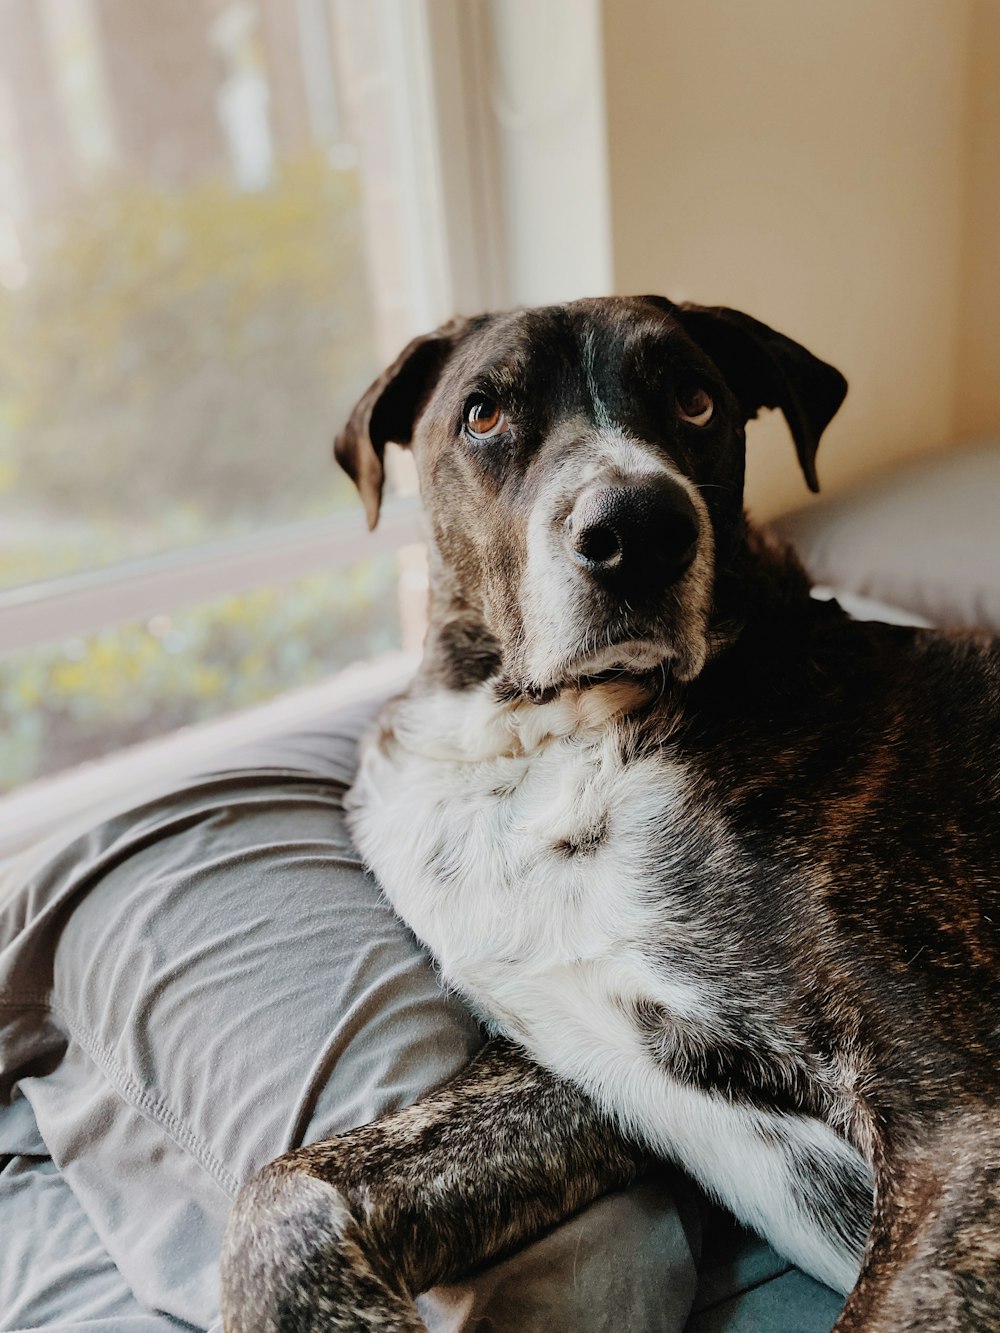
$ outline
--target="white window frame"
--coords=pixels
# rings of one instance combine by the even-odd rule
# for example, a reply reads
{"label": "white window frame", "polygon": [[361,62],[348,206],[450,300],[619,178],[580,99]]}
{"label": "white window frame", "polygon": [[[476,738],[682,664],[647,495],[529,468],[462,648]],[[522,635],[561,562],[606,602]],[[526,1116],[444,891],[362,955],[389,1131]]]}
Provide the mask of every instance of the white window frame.
{"label": "white window frame", "polygon": [[[481,7],[458,0],[372,0],[383,9],[393,96],[392,113],[408,167],[400,184],[412,228],[407,237],[412,282],[409,302],[417,328],[432,326],[458,309],[471,310],[505,301],[497,259],[503,248],[497,232],[500,215],[479,192],[482,181],[495,178],[483,148],[472,147],[485,119],[475,108],[475,81],[454,76],[480,57],[468,54],[482,39]],[[290,524],[248,537],[182,550],[0,592],[0,655],[5,656],[60,639],[174,610],[267,583],[286,582],[316,572],[329,572],[420,540],[420,523],[414,496],[387,505],[375,534],[367,533],[360,513]],[[0,860],[17,851],[151,785],[160,788],[230,747],[296,726],[339,705],[399,682],[416,666],[414,653],[405,651],[346,668],[316,686],[290,692],[266,704],[179,731],[33,782],[0,799]],[[470,188],[468,172],[475,170],[476,188]]]}
{"label": "white window frame", "polygon": [[[405,147],[405,169],[399,182],[408,219],[411,334],[458,314],[610,290],[611,264],[603,114],[599,0],[539,0],[532,6],[492,6],[472,0],[368,0],[381,14],[397,138]],[[375,535],[366,534],[361,515],[292,524],[255,535],[0,593],[0,654],[154,615],[259,585],[342,568],[358,560],[419,541],[417,506],[412,496],[388,505]],[[363,682],[373,691],[416,665],[413,654],[402,653],[336,674],[321,685],[286,695],[263,706],[189,728],[31,784],[0,800],[0,857],[115,798],[132,798],[146,777],[156,774],[161,785],[233,744],[273,733],[356,697]],[[531,162],[534,122],[544,129],[550,81],[541,60],[515,135],[500,113],[503,47],[517,70],[517,50],[568,28],[583,35],[573,76],[597,114],[582,138],[589,183],[585,203],[594,211],[588,245],[550,280],[545,261],[562,257],[561,180],[547,182],[548,198],[538,199],[538,161]],[[538,241],[541,261],[523,265],[512,234],[540,212],[553,220]],[[418,577],[419,561],[409,558],[407,580]]]}
{"label": "white window frame", "polygon": [[378,528],[369,535],[359,512],[265,529],[257,534],[189,548],[0,591],[0,658],[60,639],[86,635],[129,621],[141,620],[268,584],[282,584],[319,572],[332,572],[422,539],[416,501],[410,497],[385,506]]}

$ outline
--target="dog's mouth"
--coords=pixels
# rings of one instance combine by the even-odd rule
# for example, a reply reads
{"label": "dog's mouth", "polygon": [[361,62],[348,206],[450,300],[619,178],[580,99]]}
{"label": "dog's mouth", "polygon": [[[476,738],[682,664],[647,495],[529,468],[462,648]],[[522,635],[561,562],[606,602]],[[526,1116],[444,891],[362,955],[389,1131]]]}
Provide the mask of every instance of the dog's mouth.
{"label": "dog's mouth", "polygon": [[632,675],[644,675],[667,666],[676,654],[670,643],[664,639],[639,638],[630,636],[611,641],[600,648],[569,660],[560,674],[572,680],[586,679],[614,672]]}
{"label": "dog's mouth", "polygon": [[538,703],[548,701],[566,689],[583,689],[613,680],[633,680],[646,683],[653,677],[665,682],[672,677],[680,681],[689,680],[698,674],[705,661],[705,649],[703,643],[691,643],[663,634],[641,638],[634,634],[611,638],[598,647],[588,646],[567,656],[541,680],[525,682],[519,692]]}

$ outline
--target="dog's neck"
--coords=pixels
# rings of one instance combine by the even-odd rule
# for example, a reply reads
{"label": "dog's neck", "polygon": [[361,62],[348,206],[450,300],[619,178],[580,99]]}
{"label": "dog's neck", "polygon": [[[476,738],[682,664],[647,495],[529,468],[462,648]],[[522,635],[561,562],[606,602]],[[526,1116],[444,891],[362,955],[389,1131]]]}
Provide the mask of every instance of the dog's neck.
{"label": "dog's neck", "polygon": [[790,546],[770,531],[759,528],[746,519],[740,538],[727,553],[719,553],[714,582],[712,628],[722,633],[734,630],[734,640],[748,626],[756,622],[772,622],[800,615],[810,602],[812,581]]}
{"label": "dog's neck", "polygon": [[[712,612],[708,626],[707,667],[720,660],[753,631],[800,619],[810,605],[810,578],[787,543],[746,521],[740,536],[721,557],[715,575]],[[504,703],[548,703],[564,692],[575,696],[607,681],[598,679],[576,683],[565,691],[554,689],[537,695],[527,694],[504,674],[503,649],[487,628],[485,614],[473,599],[460,594],[441,562],[432,560],[429,627],[420,674],[426,684],[462,692],[491,680],[497,700]],[[638,707],[653,691],[662,694],[666,685],[683,692],[684,685],[672,679],[669,661],[647,679],[631,681],[632,697]]]}
{"label": "dog's neck", "polygon": [[542,752],[551,744],[574,738],[600,737],[614,721],[641,713],[656,698],[657,691],[648,684],[631,680],[608,681],[577,688],[567,687],[541,704],[528,701],[525,697],[500,699],[490,681],[464,690],[457,697],[430,682],[424,690],[419,677],[407,700],[393,715],[393,741],[404,750],[428,760],[463,763],[481,763],[501,759],[527,759]]}

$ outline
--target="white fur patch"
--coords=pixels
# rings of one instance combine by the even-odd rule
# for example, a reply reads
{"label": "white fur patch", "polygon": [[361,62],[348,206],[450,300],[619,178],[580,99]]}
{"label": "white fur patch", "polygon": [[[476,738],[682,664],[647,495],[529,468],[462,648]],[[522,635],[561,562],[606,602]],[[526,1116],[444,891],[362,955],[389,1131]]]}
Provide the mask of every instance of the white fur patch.
{"label": "white fur patch", "polygon": [[634,685],[607,685],[579,693],[567,691],[547,705],[499,705],[486,685],[471,691],[416,693],[389,706],[380,731],[363,748],[360,772],[349,801],[354,838],[395,908],[435,955],[446,977],[492,1025],[519,1040],[544,1065],[573,1080],[655,1150],[682,1163],[694,1177],[807,1272],[846,1292],[857,1277],[857,1258],[796,1201],[794,1147],[835,1165],[856,1157],[834,1131],[816,1120],[755,1109],[680,1083],[658,1064],[632,1017],[637,1004],[651,1001],[679,1019],[711,1028],[720,1001],[698,977],[652,963],[656,941],[677,941],[710,961],[717,941],[699,936],[671,895],[669,850],[692,817],[684,766],[661,753],[623,761],[615,716],[634,703]]}

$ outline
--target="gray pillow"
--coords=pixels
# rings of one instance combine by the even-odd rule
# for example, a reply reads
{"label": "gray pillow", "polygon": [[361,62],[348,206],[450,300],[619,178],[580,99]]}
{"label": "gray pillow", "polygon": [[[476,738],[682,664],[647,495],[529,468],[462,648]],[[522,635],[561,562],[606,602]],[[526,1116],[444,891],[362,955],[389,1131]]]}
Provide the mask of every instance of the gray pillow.
{"label": "gray pillow", "polygon": [[938,625],[976,627],[1000,634],[1000,442],[988,441],[960,447],[903,465],[843,496],[815,502],[775,521],[773,526],[794,544],[814,577],[822,583],[910,611]]}
{"label": "gray pillow", "polygon": [[[0,880],[0,1232],[19,1237],[0,1260],[0,1328],[133,1329],[208,1328],[217,1320],[217,1256],[231,1200],[240,1183],[267,1161],[292,1146],[350,1128],[420,1096],[462,1068],[481,1042],[468,1012],[442,992],[427,959],[363,871],[345,833],[341,803],[366,711],[357,709],[305,733],[255,746],[130,811],[117,813],[63,847],[19,859]],[[508,1262],[421,1300],[425,1316],[436,1331],[483,1327],[529,1333],[558,1328],[590,1331],[621,1329],[623,1309],[635,1333],[675,1333],[691,1308],[697,1278],[669,1177],[657,1177],[624,1194],[612,1195]]]}

